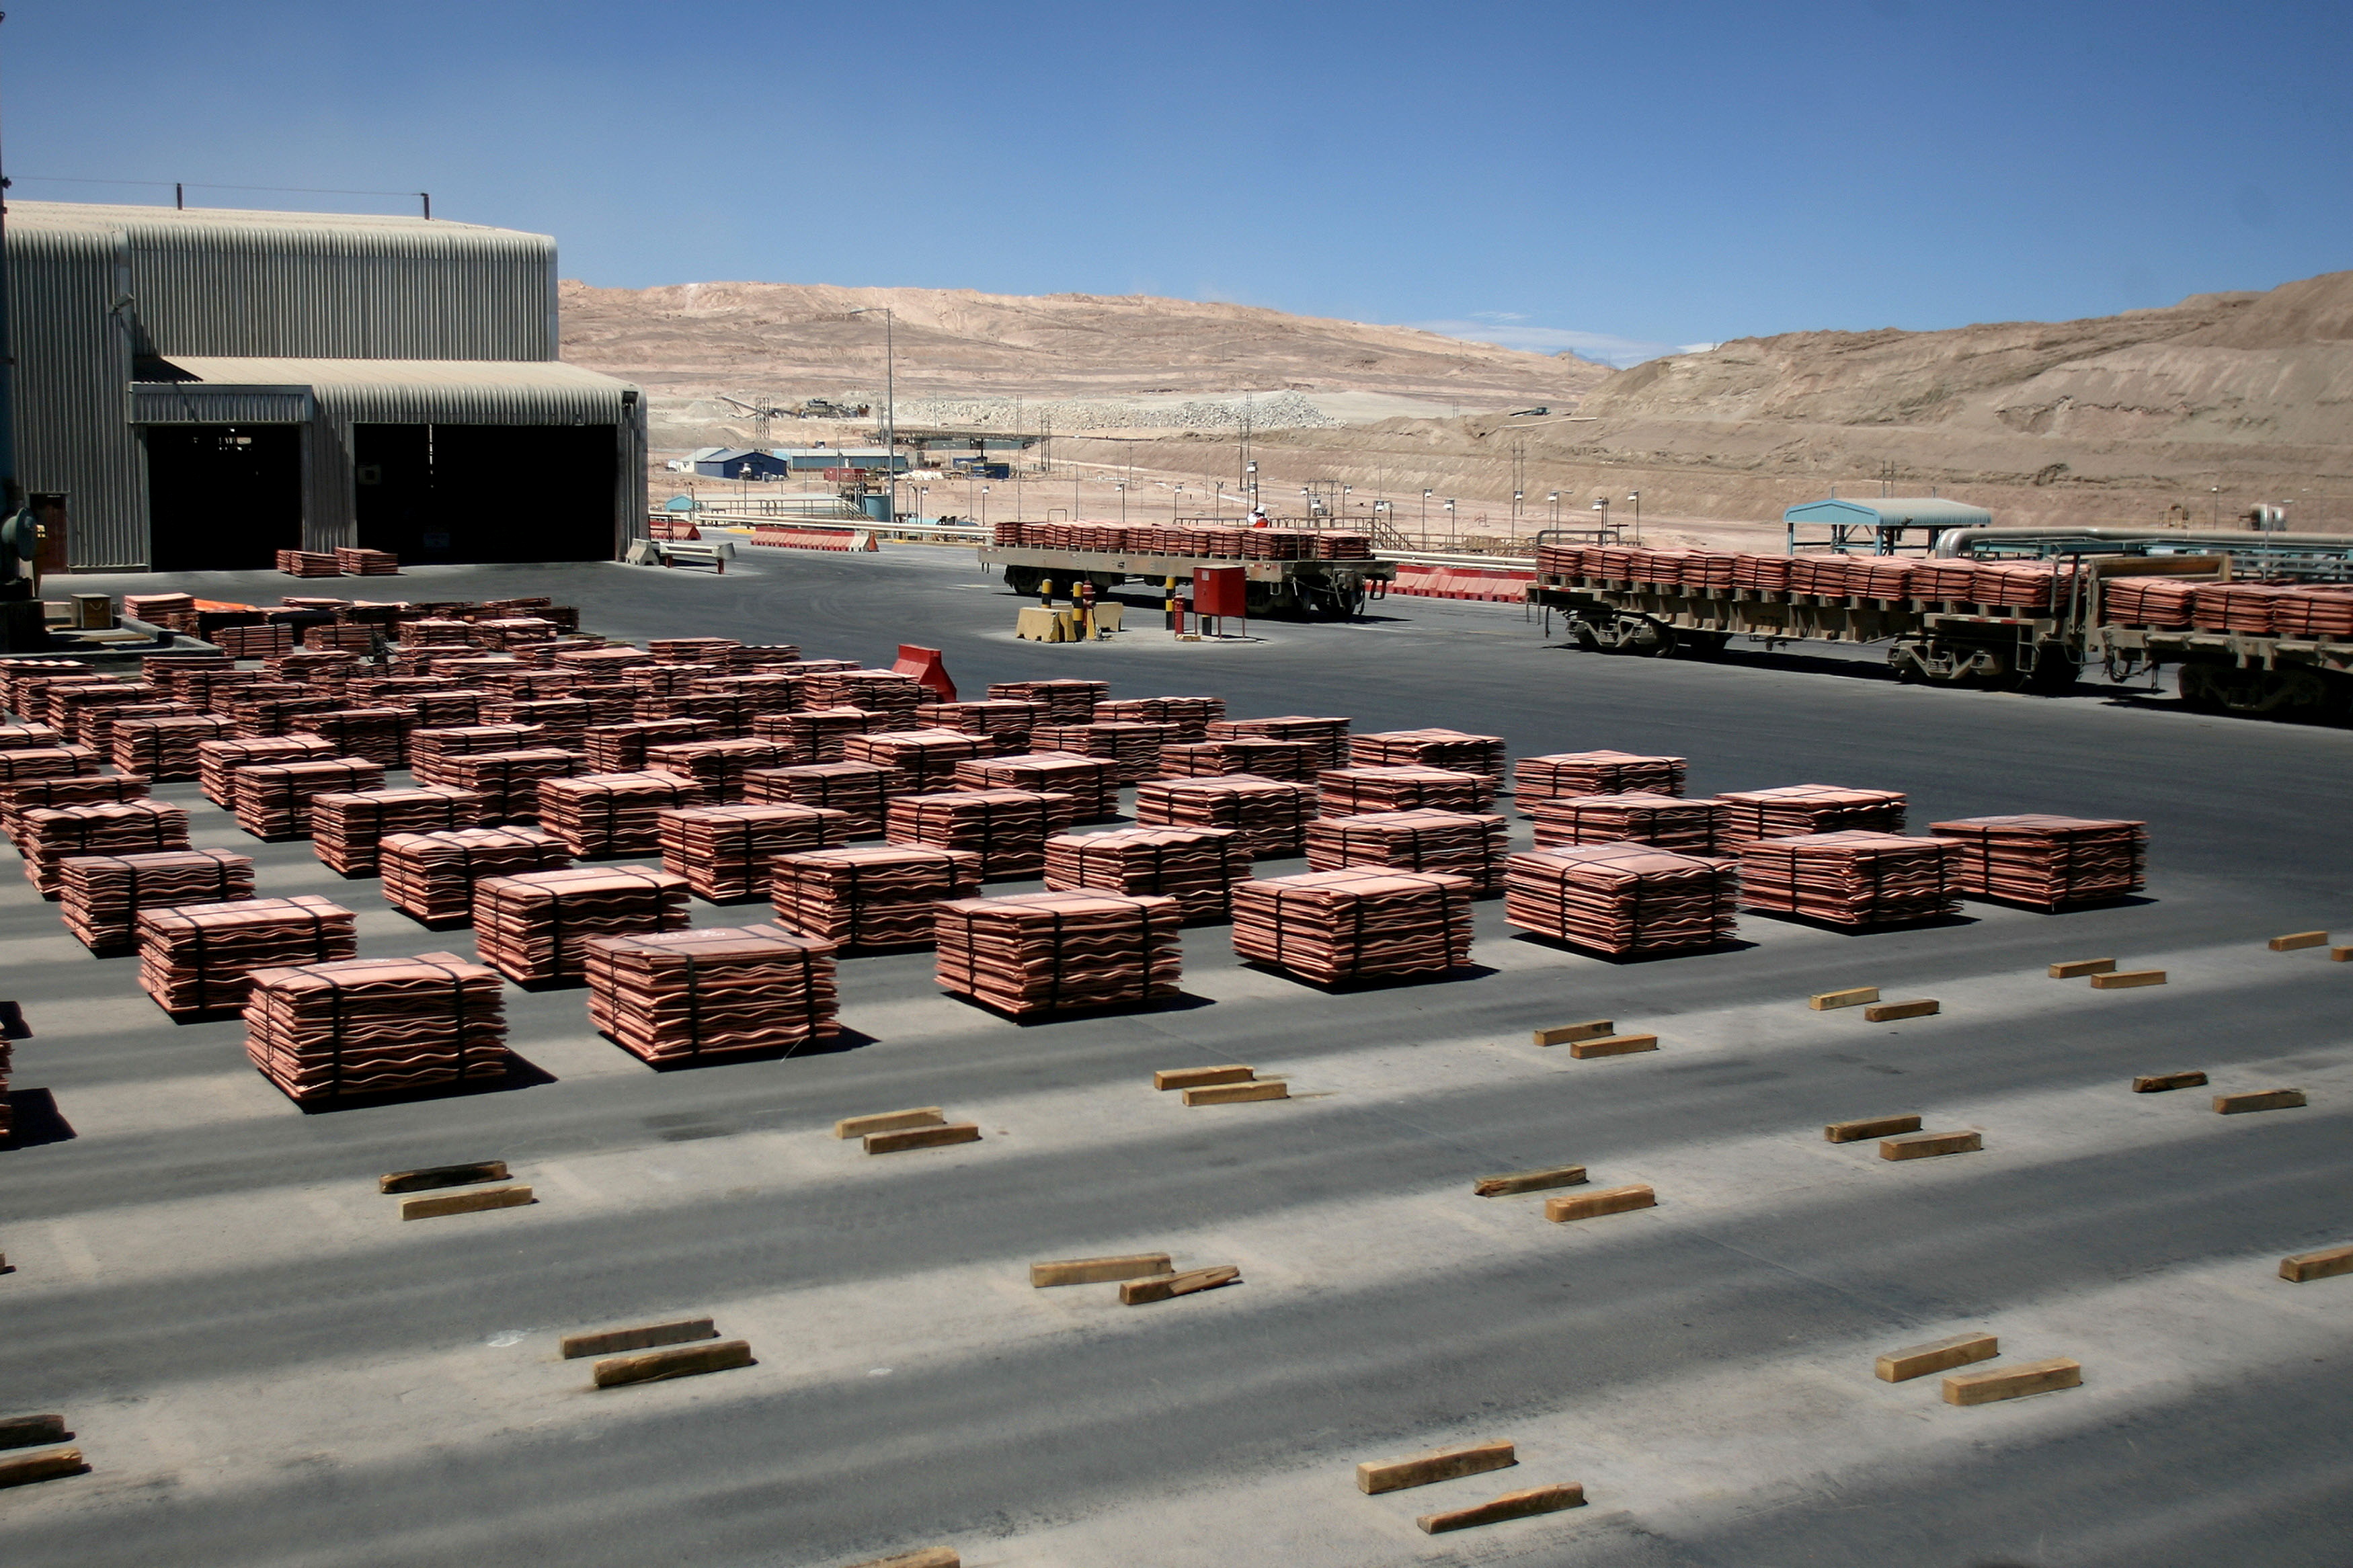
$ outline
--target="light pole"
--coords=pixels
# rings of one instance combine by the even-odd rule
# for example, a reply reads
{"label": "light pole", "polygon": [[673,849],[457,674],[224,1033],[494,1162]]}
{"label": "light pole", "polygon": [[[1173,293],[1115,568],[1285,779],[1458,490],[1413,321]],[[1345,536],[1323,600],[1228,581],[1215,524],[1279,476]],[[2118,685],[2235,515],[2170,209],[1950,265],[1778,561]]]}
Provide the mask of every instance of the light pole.
{"label": "light pole", "polygon": [[1547,500],[1551,508],[1551,515],[1554,527],[1558,528],[1560,521],[1560,513],[1559,509],[1560,496],[1558,491],[1548,493]]}
{"label": "light pole", "polygon": [[1432,489],[1426,488],[1422,493],[1422,499],[1419,525],[1422,545],[1427,548],[1429,539],[1427,524],[1429,505],[1433,494]]}
{"label": "light pole", "polygon": [[918,509],[919,514],[918,521],[923,521],[929,511],[928,495],[930,487],[925,485],[918,487],[919,498]]}
{"label": "light pole", "polygon": [[853,315],[871,313],[878,310],[885,316],[886,332],[886,405],[884,436],[886,470],[895,476],[895,412],[893,338],[894,314],[890,307],[856,308],[849,313]]}
{"label": "light pole", "polygon": [[2219,505],[2220,485],[2211,486],[2211,511],[2210,526],[2214,529],[2219,530]]}
{"label": "light pole", "polygon": [[1171,527],[1177,525],[1181,496],[1184,486],[1180,481],[1175,485],[1172,494]]}
{"label": "light pole", "polygon": [[1515,532],[1517,523],[1520,519],[1524,496],[1524,491],[1515,489],[1513,493],[1513,517]]}
{"label": "light pole", "polygon": [[1252,511],[1256,511],[1258,504],[1258,464],[1254,461],[1250,461],[1245,464],[1245,485]]}
{"label": "light pole", "polygon": [[989,493],[989,486],[984,485],[979,488],[979,523],[984,531],[987,528],[987,497]]}
{"label": "light pole", "polygon": [[1124,526],[1126,520],[1126,504],[1125,498],[1128,485],[1123,482],[1114,485],[1120,500],[1120,522]]}
{"label": "light pole", "polygon": [[1641,541],[1641,531],[1640,503],[1641,494],[1639,490],[1630,491],[1627,499],[1634,505],[1634,523],[1635,542],[1638,546]]}
{"label": "light pole", "polygon": [[1606,543],[1609,528],[1609,501],[1607,496],[1597,498],[1591,509],[1602,514],[1599,528],[1597,537]]}
{"label": "light pole", "polygon": [[1457,542],[1454,516],[1456,509],[1456,501],[1454,498],[1447,498],[1443,504],[1450,549]]}

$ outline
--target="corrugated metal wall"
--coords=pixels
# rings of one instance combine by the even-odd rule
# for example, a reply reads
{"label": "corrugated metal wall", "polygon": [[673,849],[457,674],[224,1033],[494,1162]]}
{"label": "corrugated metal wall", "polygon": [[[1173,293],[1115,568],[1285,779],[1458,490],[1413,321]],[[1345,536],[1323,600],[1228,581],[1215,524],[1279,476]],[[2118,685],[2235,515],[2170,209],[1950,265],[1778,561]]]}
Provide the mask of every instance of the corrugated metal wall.
{"label": "corrugated metal wall", "polygon": [[146,557],[145,467],[127,418],[126,399],[132,367],[132,338],[126,313],[131,291],[128,254],[120,236],[90,228],[45,228],[17,222],[12,213],[7,230],[8,309],[15,359],[15,420],[20,477],[27,490],[64,490],[71,521],[70,560],[77,568],[118,568],[142,565]]}

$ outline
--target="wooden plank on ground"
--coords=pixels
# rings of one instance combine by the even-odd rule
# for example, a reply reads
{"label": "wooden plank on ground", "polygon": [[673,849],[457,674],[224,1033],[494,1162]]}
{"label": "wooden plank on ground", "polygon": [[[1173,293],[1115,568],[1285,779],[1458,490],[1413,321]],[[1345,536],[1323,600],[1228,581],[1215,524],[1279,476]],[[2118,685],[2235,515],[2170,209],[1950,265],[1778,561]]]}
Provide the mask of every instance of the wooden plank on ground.
{"label": "wooden plank on ground", "polygon": [[2270,939],[2267,945],[2272,952],[2287,952],[2328,945],[2329,932],[2323,931],[2315,931],[2283,935]]}
{"label": "wooden plank on ground", "polygon": [[1656,1034],[1615,1035],[1572,1043],[1569,1048],[1572,1058],[1582,1059],[1613,1057],[1653,1051],[1660,1047]]}
{"label": "wooden plank on ground", "polygon": [[2291,1088],[2215,1096],[2212,1102],[2215,1112],[2232,1114],[2304,1107],[2308,1103],[2303,1090]]}
{"label": "wooden plank on ground", "polygon": [[1254,1080],[1225,1083],[1185,1089],[1181,1093],[1182,1103],[1188,1107],[1284,1100],[1289,1099],[1287,1082],[1281,1079]]}
{"label": "wooden plank on ground", "polygon": [[1614,1033],[1615,1026],[1612,1020],[1594,1020],[1533,1030],[1534,1043],[1539,1047],[1549,1047],[1602,1037]]}
{"label": "wooden plank on ground", "polygon": [[864,1136],[862,1148],[870,1155],[944,1146],[980,1141],[981,1133],[976,1123],[966,1122],[910,1128],[898,1131],[871,1133]]}
{"label": "wooden plank on ground", "polygon": [[90,1468],[78,1447],[0,1461],[0,1487],[11,1487],[84,1473]]}
{"label": "wooden plank on ground", "polygon": [[2167,972],[2163,970],[2142,970],[2138,971],[2107,973],[2091,976],[2089,982],[2092,988],[2105,990],[2161,985],[2167,984]]}
{"label": "wooden plank on ground", "polygon": [[1586,1501],[1579,1483],[1563,1483],[1503,1494],[1484,1504],[1418,1517],[1416,1523],[1424,1532],[1434,1534],[1510,1520],[1551,1513],[1582,1506]]}
{"label": "wooden plank on ground", "polygon": [[1863,1015],[1867,1022],[1889,1022],[1937,1015],[1940,1011],[1940,1003],[1935,999],[1915,999],[1902,1002],[1875,1004],[1865,1006]]}
{"label": "wooden plank on ground", "polygon": [[1033,1263],[1030,1267],[1030,1282],[1034,1289],[1117,1281],[1170,1273],[1171,1256],[1164,1252]]}
{"label": "wooden plank on ground", "polygon": [[717,1338],[714,1323],[711,1318],[670,1321],[633,1327],[565,1336],[560,1342],[563,1359],[604,1355]]}
{"label": "wooden plank on ground", "polygon": [[1923,1118],[1918,1115],[1899,1115],[1853,1120],[1825,1125],[1824,1139],[1837,1144],[1919,1131],[1923,1125]]}
{"label": "wooden plank on ground", "polygon": [[2208,1085],[2209,1077],[2203,1070],[2185,1070],[2163,1074],[2137,1076],[2132,1080],[2132,1090],[2137,1093],[2162,1092]]}
{"label": "wooden plank on ground", "polygon": [[2353,1274],[2353,1244],[2286,1257],[2281,1262],[2280,1274],[2283,1279],[2301,1282]]}
{"label": "wooden plank on ground", "polygon": [[702,1374],[754,1364],[747,1341],[734,1340],[649,1352],[643,1354],[598,1361],[594,1369],[595,1386],[604,1388]]}
{"label": "wooden plank on ground", "polygon": [[63,1414],[38,1414],[0,1419],[0,1448],[16,1448],[63,1442],[69,1436]]}
{"label": "wooden plank on ground", "polygon": [[500,1160],[438,1166],[380,1175],[379,1193],[387,1194],[507,1180],[510,1172],[506,1162]]}
{"label": "wooden plank on ground", "polygon": [[871,1133],[944,1125],[946,1121],[941,1107],[923,1107],[845,1119],[835,1122],[834,1136],[839,1139],[862,1138]]}
{"label": "wooden plank on ground", "polygon": [[1824,1011],[1875,1003],[1880,1000],[1880,991],[1876,986],[1857,987],[1815,994],[1809,997],[1808,1005],[1812,1010]]}
{"label": "wooden plank on ground", "polygon": [[405,1199],[400,1207],[400,1218],[405,1221],[524,1205],[535,1202],[532,1188],[527,1185],[516,1185],[432,1197]]}
{"label": "wooden plank on ground", "polygon": [[1479,1178],[1474,1183],[1474,1195],[1485,1196],[1504,1195],[1583,1184],[1588,1181],[1587,1168],[1580,1164],[1557,1167]]}
{"label": "wooden plank on ground", "polygon": [[2048,966],[2048,977],[2063,979],[2081,978],[2097,974],[2115,973],[2117,960],[2111,958],[2056,962]]}
{"label": "wooden plank on ground", "polygon": [[1880,1158],[1896,1161],[1935,1157],[1982,1150],[1982,1135],[1975,1131],[1942,1131],[1938,1132],[1920,1132],[1883,1140],[1879,1147]]}
{"label": "wooden plank on ground", "polygon": [[1360,1463],[1356,1468],[1356,1481],[1361,1492],[1375,1495],[1509,1468],[1517,1463],[1514,1443],[1500,1440],[1441,1448],[1398,1460]]}
{"label": "wooden plank on ground", "polygon": [[1250,1081],[1255,1076],[1253,1067],[1240,1064],[1161,1070],[1154,1072],[1154,1087],[1155,1090],[1166,1090]]}
{"label": "wooden plank on ground", "polygon": [[2082,1383],[2080,1363],[2073,1358],[2059,1357],[1970,1373],[1954,1373],[1944,1378],[1941,1395],[1946,1403],[1959,1405],[1980,1405],[2079,1386]]}
{"label": "wooden plank on ground", "polygon": [[1875,1358],[1874,1373],[1882,1381],[1899,1382],[1949,1370],[1957,1366],[1992,1359],[1999,1354],[1999,1340],[1993,1333],[1972,1332],[1884,1353]]}
{"label": "wooden plank on ground", "polygon": [[1656,1206],[1654,1188],[1647,1184],[1629,1184],[1591,1193],[1547,1199],[1544,1213],[1548,1221],[1565,1223]]}
{"label": "wooden plank on ground", "polygon": [[1119,1293],[1123,1304],[1132,1305],[1152,1303],[1222,1287],[1240,1280],[1237,1266],[1216,1266],[1187,1271],[1157,1275],[1127,1280],[1120,1285]]}
{"label": "wooden plank on ground", "polygon": [[849,1565],[849,1568],[962,1568],[960,1554],[954,1548],[936,1547],[871,1560]]}

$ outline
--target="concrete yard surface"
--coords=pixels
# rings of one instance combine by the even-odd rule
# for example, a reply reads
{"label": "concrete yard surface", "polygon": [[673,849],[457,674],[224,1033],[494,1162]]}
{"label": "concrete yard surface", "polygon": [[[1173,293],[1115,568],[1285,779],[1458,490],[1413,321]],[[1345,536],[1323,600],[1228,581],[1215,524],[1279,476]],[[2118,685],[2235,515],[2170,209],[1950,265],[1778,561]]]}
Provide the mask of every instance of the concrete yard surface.
{"label": "concrete yard surface", "polygon": [[[1670,662],[1564,651],[1512,606],[1391,598],[1359,623],[1252,623],[1249,640],[1176,644],[1141,609],[1104,645],[1016,643],[1017,600],[959,552],[910,547],[849,558],[748,549],[726,575],[611,565],[427,568],[340,585],[250,573],[72,580],[73,589],[272,601],[285,592],[449,599],[547,594],[613,637],[723,635],[887,667],[900,641],[938,647],[967,699],[996,679],[1083,675],[1123,697],[1216,694],[1233,715],[1349,714],[1358,732],[1438,725],[1506,737],[1513,756],[1605,748],[1690,758],[1690,794],[1811,783],[1906,791],[1911,832],[1945,817],[2036,811],[2148,822],[2147,894],[2058,916],[1973,900],[1949,921],[1862,935],[1749,913],[1720,952],[1621,963],[1517,934],[1482,900],[1470,968],[1438,982],[1320,989],[1237,960],[1223,925],[1187,926],[1178,1005],[1022,1026],[943,994],[926,952],[843,958],[840,1041],[795,1058],[657,1073],[593,1031],[580,988],[504,992],[519,1073],[503,1089],[305,1114],[252,1070],[237,1020],[174,1026],[137,989],[135,958],[92,959],[21,879],[0,885],[0,995],[20,1001],[33,1037],[16,1045],[16,1146],[0,1151],[0,1415],[58,1411],[90,1470],[0,1492],[9,1560],[97,1568],[828,1566],[945,1545],[976,1568],[1366,1568],[1433,1563],[1623,1568],[2337,1567],[2353,1508],[2353,1277],[2284,1280],[2279,1260],[2353,1240],[2353,966],[2265,945],[2278,932],[2346,928],[2353,856],[2335,825],[2353,732],[2203,716],[2105,685],[2052,698],[1899,687],[1862,658]],[[178,783],[195,844],[253,855],[261,894],[322,893],[356,910],[363,956],[472,951],[470,931],[428,932],[294,842],[263,845]],[[706,1318],[752,1364],[597,1392],[565,1337]],[[1882,1382],[1876,1357],[1980,1331],[2001,1349],[1970,1372],[2070,1357],[2083,1378],[2065,1396],[1948,1405],[1932,1376]],[[404,1224],[382,1175],[488,1160],[534,1203]],[[1035,1289],[1032,1264],[1143,1255],[1240,1279],[1131,1310],[1113,1281]],[[1491,1441],[1514,1444],[1514,1468],[1367,1497],[1356,1466]],[[1968,1158],[1891,1162],[1826,1126],[1907,1116],[1983,1138]],[[930,1106],[981,1140],[869,1158],[838,1121]],[[1153,1075],[1243,1062],[1289,1099],[1189,1113]],[[2135,1094],[2135,1078],[2194,1069],[2221,1096],[2295,1085],[2308,1102],[2294,1114],[2216,1116],[2206,1094]],[[1586,1506],[1430,1537],[1415,1519],[1571,1483]],[[1935,1018],[1874,1024],[1807,998],[1861,985],[1942,1004]],[[1666,1048],[1585,1062],[1533,1037],[1583,1018]],[[2048,979],[2049,965],[2107,952],[2168,983],[2111,992]],[[1547,1197],[1641,1185],[1657,1206],[1547,1224]],[[1481,1178],[1573,1166],[1590,1184],[1479,1196]],[[768,905],[695,902],[698,927],[767,921]]]}

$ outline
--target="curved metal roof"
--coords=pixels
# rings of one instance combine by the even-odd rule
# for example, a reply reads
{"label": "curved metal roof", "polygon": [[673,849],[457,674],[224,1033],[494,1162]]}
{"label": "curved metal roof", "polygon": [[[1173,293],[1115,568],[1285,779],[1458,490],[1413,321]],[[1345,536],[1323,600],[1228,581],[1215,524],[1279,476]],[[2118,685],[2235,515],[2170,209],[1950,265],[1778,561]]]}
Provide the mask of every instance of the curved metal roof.
{"label": "curved metal roof", "polygon": [[1788,522],[1838,523],[1871,525],[1930,525],[1945,527],[1989,526],[1993,514],[1987,509],[1936,497],[1855,499],[1831,498],[1786,509],[1783,519]]}

